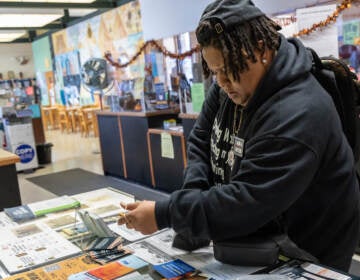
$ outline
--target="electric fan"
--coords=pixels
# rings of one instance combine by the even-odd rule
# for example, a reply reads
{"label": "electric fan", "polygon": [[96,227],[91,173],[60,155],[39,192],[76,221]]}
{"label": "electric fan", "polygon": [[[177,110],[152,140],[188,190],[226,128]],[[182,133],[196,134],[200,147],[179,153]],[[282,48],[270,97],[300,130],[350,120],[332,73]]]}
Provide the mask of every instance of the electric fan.
{"label": "electric fan", "polygon": [[102,110],[102,97],[104,93],[109,91],[113,87],[113,82],[108,78],[107,69],[107,63],[105,59],[97,58],[91,58],[85,62],[82,68],[81,72],[82,80],[84,88],[92,94],[100,94],[100,105]]}

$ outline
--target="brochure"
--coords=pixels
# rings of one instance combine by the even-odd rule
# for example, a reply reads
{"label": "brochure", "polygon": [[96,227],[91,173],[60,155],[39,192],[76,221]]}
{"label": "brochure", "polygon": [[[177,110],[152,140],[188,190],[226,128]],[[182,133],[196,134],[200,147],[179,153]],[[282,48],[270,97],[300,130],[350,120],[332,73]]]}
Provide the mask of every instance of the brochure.
{"label": "brochure", "polygon": [[9,229],[1,230],[0,235],[2,238],[0,242],[0,258],[2,263],[11,274],[21,272],[30,268],[33,268],[63,258],[73,256],[82,252],[80,249],[53,230],[44,224],[38,223],[36,224],[30,224],[14,227]]}
{"label": "brochure", "polygon": [[15,222],[21,222],[30,220],[51,213],[65,210],[80,207],[80,202],[73,198],[65,195],[65,196],[58,197],[51,199],[43,201],[28,204],[9,208],[4,208],[4,212]]}
{"label": "brochure", "polygon": [[85,255],[80,256],[68,259],[49,265],[44,266],[30,271],[28,271],[6,278],[6,280],[35,280],[33,279],[40,280],[67,280],[70,275],[83,271],[95,268],[101,266],[96,263],[91,261],[89,257]]}
{"label": "brochure", "polygon": [[139,269],[147,266],[148,264],[139,258],[133,255],[129,255],[114,262],[109,263],[97,268],[93,269],[83,272],[72,275],[67,279],[72,280],[86,280],[90,279],[97,280],[109,280],[116,279],[119,277],[135,271]]}
{"label": "brochure", "polygon": [[296,260],[292,260],[271,271],[270,274],[279,274],[284,275],[292,279],[302,279],[300,278],[309,279],[316,279],[321,280],[325,279],[342,280],[349,280],[358,279],[360,277],[352,276],[344,272],[339,272],[334,269],[319,265],[305,262],[305,263]]}

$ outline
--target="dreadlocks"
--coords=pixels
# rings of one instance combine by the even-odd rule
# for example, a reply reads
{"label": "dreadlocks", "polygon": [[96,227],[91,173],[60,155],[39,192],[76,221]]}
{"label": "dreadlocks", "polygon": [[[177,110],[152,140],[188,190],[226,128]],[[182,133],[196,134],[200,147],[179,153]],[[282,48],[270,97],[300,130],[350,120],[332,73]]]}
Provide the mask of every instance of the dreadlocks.
{"label": "dreadlocks", "polygon": [[[247,59],[255,63],[256,59],[254,52],[256,50],[262,54],[265,52],[265,48],[272,50],[276,50],[279,45],[279,35],[276,28],[276,23],[265,16],[261,16],[256,18],[235,26],[230,31],[226,31],[218,35],[215,29],[210,21],[206,20],[200,23],[196,30],[196,34],[199,42],[202,48],[210,46],[219,49],[222,53],[224,60],[226,73],[230,73],[236,81],[240,81],[239,73],[246,71],[249,68]],[[211,71],[208,67],[204,59],[202,59],[202,66],[205,77],[209,77]],[[264,42],[259,45],[259,41]]]}

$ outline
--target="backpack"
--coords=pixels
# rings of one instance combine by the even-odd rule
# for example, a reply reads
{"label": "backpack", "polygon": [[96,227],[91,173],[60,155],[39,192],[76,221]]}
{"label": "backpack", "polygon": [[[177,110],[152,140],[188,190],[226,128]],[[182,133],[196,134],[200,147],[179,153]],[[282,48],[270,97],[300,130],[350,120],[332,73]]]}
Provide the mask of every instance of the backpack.
{"label": "backpack", "polygon": [[359,141],[360,137],[359,132],[357,106],[360,101],[360,83],[357,78],[356,74],[353,73],[343,61],[334,57],[319,57],[315,51],[309,48],[307,49],[312,53],[313,63],[312,73],[321,85],[329,94],[332,98],[341,121],[343,131],[352,150],[354,157],[356,163],[359,159],[360,153]]}

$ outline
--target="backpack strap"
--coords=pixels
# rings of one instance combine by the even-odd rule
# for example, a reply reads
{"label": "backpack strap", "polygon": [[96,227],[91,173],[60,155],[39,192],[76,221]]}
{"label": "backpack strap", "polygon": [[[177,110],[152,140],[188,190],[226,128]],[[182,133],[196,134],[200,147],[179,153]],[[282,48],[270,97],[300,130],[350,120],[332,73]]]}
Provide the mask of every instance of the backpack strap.
{"label": "backpack strap", "polygon": [[310,52],[312,56],[312,60],[313,68],[320,69],[324,69],[324,67],[319,56],[318,55],[312,48],[307,47],[308,51]]}
{"label": "backpack strap", "polygon": [[281,253],[285,256],[290,258],[295,259],[306,261],[314,263],[319,263],[319,260],[311,254],[304,250],[300,248],[289,238],[288,234],[284,233],[286,234],[282,234],[274,236],[272,238],[277,245],[278,245],[281,250]]}

